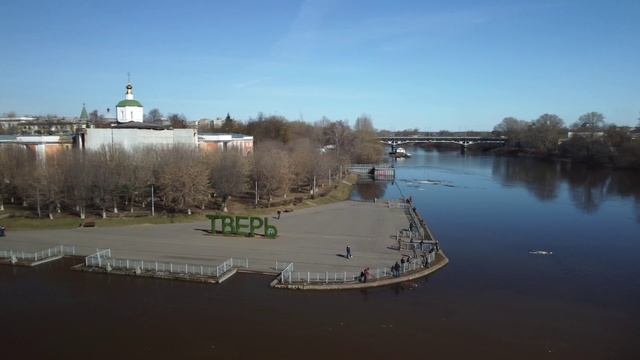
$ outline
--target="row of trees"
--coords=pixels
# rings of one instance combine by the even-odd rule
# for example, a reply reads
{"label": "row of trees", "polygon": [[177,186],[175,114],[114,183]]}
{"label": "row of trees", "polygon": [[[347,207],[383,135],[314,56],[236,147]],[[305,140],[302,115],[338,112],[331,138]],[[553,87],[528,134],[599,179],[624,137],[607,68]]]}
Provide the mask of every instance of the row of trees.
{"label": "row of trees", "polygon": [[277,195],[286,197],[290,191],[299,191],[337,176],[333,169],[334,160],[327,154],[321,154],[307,141],[301,141],[286,147],[280,144],[269,142],[263,143],[251,156],[244,156],[238,151],[205,152],[183,147],[143,148],[130,152],[118,147],[103,148],[99,150],[82,152],[71,150],[50,154],[41,159],[16,146],[3,146],[0,155],[0,210],[4,209],[5,202],[21,203],[34,209],[38,216],[48,215],[51,219],[61,211],[75,213],[84,218],[88,212],[95,212],[106,218],[108,212],[116,213],[144,208],[149,210],[153,187],[159,207],[170,212],[186,212],[190,215],[195,208],[225,208],[227,200],[232,196],[248,197],[269,202]]}
{"label": "row of trees", "polygon": [[634,141],[629,128],[606,123],[603,114],[596,112],[590,112],[581,116],[567,128],[562,118],[554,114],[544,114],[532,121],[526,121],[511,117],[504,118],[494,129],[494,134],[509,137],[508,149],[520,152],[525,152],[541,156],[558,156],[571,158],[578,161],[600,165],[610,165],[628,168],[640,168],[640,141]]}
{"label": "row of trees", "polygon": [[[34,209],[38,216],[54,217],[56,213],[65,212],[78,214],[82,218],[93,212],[106,218],[108,212],[116,213],[150,208],[152,197],[159,207],[169,212],[185,212],[189,214],[196,208],[211,208],[226,209],[228,199],[233,196],[255,205],[261,203],[269,207],[276,196],[289,200],[291,192],[316,195],[320,184],[330,184],[341,176],[346,164],[352,161],[378,161],[382,154],[382,147],[375,142],[375,130],[369,118],[363,115],[356,122],[355,129],[351,129],[345,121],[328,121],[314,125],[306,125],[279,118],[256,119],[250,124],[258,134],[253,152],[247,156],[238,151],[210,152],[184,147],[143,147],[130,152],[118,147],[105,147],[95,151],[65,150],[39,157],[19,146],[0,146],[0,211],[6,202],[21,203]],[[269,125],[280,122],[279,132],[267,133]],[[282,138],[282,134],[296,134],[295,138]]]}

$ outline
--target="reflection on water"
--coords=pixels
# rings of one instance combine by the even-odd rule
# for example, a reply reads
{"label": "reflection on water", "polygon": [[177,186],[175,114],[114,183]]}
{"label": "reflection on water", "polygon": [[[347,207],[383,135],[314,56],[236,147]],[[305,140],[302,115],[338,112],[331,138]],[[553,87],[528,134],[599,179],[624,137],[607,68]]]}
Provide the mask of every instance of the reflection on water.
{"label": "reflection on water", "polygon": [[356,187],[354,196],[352,196],[353,199],[373,201],[375,199],[381,199],[384,195],[388,186],[393,183],[389,181],[382,181],[366,179],[360,179],[358,182],[358,186]]}
{"label": "reflection on water", "polygon": [[540,201],[549,201],[557,198],[561,187],[567,186],[570,198],[576,208],[586,213],[595,213],[604,201],[613,197],[632,198],[637,210],[640,206],[640,172],[634,171],[616,171],[602,168],[594,169],[584,165],[566,162],[550,162],[531,159],[495,157],[492,164],[492,175],[498,179],[506,186],[520,186],[525,188]]}

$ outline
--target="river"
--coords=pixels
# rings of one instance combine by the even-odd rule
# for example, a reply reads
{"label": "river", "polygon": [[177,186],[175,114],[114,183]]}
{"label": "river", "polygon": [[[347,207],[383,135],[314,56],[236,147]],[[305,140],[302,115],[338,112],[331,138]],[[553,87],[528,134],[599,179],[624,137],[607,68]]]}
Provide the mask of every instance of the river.
{"label": "river", "polygon": [[[268,289],[269,277],[242,274],[219,286],[153,279],[99,275],[68,271],[71,260],[28,268],[0,267],[0,340],[3,356],[58,358],[89,356],[96,358],[196,358],[227,359],[296,358],[319,359],[333,358],[372,359],[412,358],[587,359],[635,359],[640,357],[640,173],[588,169],[583,166],[527,159],[473,155],[408,148],[414,157],[397,161],[397,183],[376,182],[358,185],[352,197],[359,199],[411,196],[451,261],[447,267],[416,283],[416,287],[398,286],[358,291],[330,292],[301,292]],[[529,250],[552,251],[553,255],[532,255]]]}

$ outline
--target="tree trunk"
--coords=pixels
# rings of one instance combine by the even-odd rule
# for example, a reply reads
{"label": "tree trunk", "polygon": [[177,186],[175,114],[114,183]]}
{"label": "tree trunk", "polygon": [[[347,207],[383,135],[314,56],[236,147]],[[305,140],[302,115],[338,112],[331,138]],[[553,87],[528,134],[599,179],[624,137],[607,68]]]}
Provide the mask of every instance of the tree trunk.
{"label": "tree trunk", "polygon": [[85,218],[85,210],[84,206],[79,206],[79,211],[81,220],[84,220]]}
{"label": "tree trunk", "polygon": [[103,207],[102,210],[102,218],[105,219],[107,218],[106,210],[107,209]]}
{"label": "tree trunk", "polygon": [[0,211],[4,211],[5,210],[4,205],[3,199],[0,199]]}
{"label": "tree trunk", "polygon": [[118,213],[117,202],[114,198],[113,203],[114,213],[116,214]]}
{"label": "tree trunk", "polygon": [[41,216],[41,210],[40,201],[39,192],[39,188],[36,188],[36,200],[37,208],[38,218],[42,217]]}

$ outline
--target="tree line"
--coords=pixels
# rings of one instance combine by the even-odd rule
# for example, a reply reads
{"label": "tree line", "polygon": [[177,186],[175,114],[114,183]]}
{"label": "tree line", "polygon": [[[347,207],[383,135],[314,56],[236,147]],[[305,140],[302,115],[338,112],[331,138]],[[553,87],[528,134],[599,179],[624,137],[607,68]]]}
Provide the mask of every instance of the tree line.
{"label": "tree line", "polygon": [[142,147],[129,151],[117,146],[104,147],[94,151],[77,149],[63,150],[40,157],[17,145],[4,145],[0,147],[0,211],[6,203],[21,204],[31,208],[40,217],[48,216],[53,219],[58,213],[72,213],[84,218],[89,214],[106,217],[108,213],[118,214],[124,211],[150,210],[152,200],[159,211],[191,213],[196,209],[226,209],[228,201],[232,196],[256,206],[271,206],[275,197],[291,200],[291,193],[316,195],[320,185],[329,185],[340,179],[348,163],[355,162],[378,162],[382,156],[382,146],[375,141],[375,130],[370,118],[361,115],[352,129],[347,122],[326,120],[313,124],[288,121],[280,117],[267,117],[255,119],[247,124],[237,123],[233,125],[251,127],[256,140],[253,152],[246,156],[232,149],[225,151],[200,151],[192,147],[175,146],[167,147]]}
{"label": "tree line", "polygon": [[640,168],[640,139],[633,139],[630,128],[606,123],[604,115],[597,112],[592,112],[581,115],[572,125],[566,126],[563,119],[554,114],[544,114],[532,121],[521,120],[513,117],[504,118],[494,129],[494,134],[508,137],[507,152],[524,153],[542,157],[558,157],[569,158],[577,161],[595,165],[605,165],[623,168]]}

